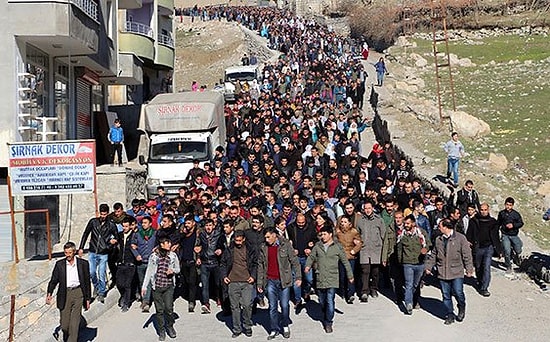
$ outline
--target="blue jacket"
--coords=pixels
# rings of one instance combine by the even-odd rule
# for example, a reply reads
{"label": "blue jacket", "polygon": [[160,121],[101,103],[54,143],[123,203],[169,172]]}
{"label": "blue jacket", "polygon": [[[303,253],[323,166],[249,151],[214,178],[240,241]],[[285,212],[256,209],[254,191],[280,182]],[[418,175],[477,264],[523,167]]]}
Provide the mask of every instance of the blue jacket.
{"label": "blue jacket", "polygon": [[[153,248],[156,246],[156,235],[153,233],[151,237],[147,240],[143,238],[139,232],[137,232],[132,239],[131,244],[137,245],[137,249],[132,249],[132,252],[136,258],[139,254],[142,258],[142,263],[147,263],[152,253]],[[153,229],[152,227],[148,229]]]}
{"label": "blue jacket", "polygon": [[113,126],[110,128],[109,135],[109,140],[113,143],[119,143],[123,142],[124,138],[123,130],[122,127],[117,127]]}

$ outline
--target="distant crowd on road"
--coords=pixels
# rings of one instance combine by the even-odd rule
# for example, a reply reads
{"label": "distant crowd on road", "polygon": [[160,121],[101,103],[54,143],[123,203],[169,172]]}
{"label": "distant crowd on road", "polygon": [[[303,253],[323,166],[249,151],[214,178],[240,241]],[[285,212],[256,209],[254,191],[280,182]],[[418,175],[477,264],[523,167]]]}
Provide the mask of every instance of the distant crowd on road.
{"label": "distant crowd on road", "polygon": [[[506,267],[511,269],[513,252],[521,254],[521,242],[517,235],[523,223],[510,197],[497,218],[491,218],[487,204],[481,202],[470,180],[447,201],[436,190],[422,185],[406,159],[398,156],[390,141],[377,142],[370,151],[361,151],[360,134],[370,126],[362,111],[367,76],[359,58],[361,43],[338,35],[326,27],[272,8],[246,7],[212,7],[201,11],[207,19],[222,18],[240,23],[266,37],[271,47],[283,53],[277,61],[263,65],[261,83],[237,87],[237,102],[225,106],[228,143],[218,148],[212,161],[201,166],[197,160],[187,177],[190,186],[181,187],[177,196],[169,197],[162,186],[157,187],[158,196],[148,201],[135,199],[128,210],[116,202],[112,212],[106,203],[99,207],[100,217],[91,219],[78,246],[68,246],[69,255],[81,254],[89,241],[89,267],[96,301],[103,302],[109,288],[116,285],[121,295],[119,302],[122,311],[127,311],[135,300],[141,301],[141,311],[148,312],[154,302],[161,341],[168,337],[176,338],[172,304],[182,296],[188,303],[188,312],[195,312],[197,299],[203,315],[219,309],[232,317],[232,336],[252,335],[251,315],[258,308],[268,307],[270,319],[269,341],[280,334],[290,338],[290,302],[298,315],[315,299],[322,306],[324,331],[332,333],[336,294],[352,305],[358,300],[363,303],[378,297],[380,288],[408,315],[421,306],[420,291],[425,274],[438,277],[447,313],[445,324],[465,318],[464,277],[476,275],[480,295],[489,296],[491,257],[504,253]],[[451,294],[458,300],[458,314],[454,313]],[[106,278],[107,267],[111,274],[110,287]],[[55,280],[48,291],[49,297],[56,284]],[[199,8],[182,10],[187,14]]]}

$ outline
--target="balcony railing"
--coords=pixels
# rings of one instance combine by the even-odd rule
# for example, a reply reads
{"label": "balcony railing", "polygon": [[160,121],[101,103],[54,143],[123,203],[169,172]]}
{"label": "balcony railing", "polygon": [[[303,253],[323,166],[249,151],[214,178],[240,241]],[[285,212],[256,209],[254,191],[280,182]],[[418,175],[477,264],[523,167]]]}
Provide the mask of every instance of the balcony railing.
{"label": "balcony railing", "polygon": [[164,45],[169,47],[174,48],[174,40],[169,35],[163,34],[158,34],[158,40],[159,44]]}
{"label": "balcony railing", "polygon": [[125,27],[125,32],[129,32],[138,34],[146,36],[152,38],[154,37],[152,28],[144,24],[131,21],[127,21]]}
{"label": "balcony railing", "polygon": [[83,12],[91,18],[97,22],[99,21],[99,14],[98,7],[97,3],[93,0],[70,0],[70,2],[80,9]]}

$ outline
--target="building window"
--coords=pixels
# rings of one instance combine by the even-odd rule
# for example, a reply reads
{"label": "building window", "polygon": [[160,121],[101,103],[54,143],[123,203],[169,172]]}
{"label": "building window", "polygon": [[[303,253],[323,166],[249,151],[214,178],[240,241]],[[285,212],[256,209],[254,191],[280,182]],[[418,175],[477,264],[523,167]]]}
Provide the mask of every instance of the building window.
{"label": "building window", "polygon": [[99,112],[104,111],[104,101],[103,86],[101,85],[92,85],[92,112]]}
{"label": "building window", "polygon": [[30,106],[35,116],[49,116],[48,109],[48,95],[49,79],[48,66],[49,56],[33,46],[27,45],[26,54],[26,66],[25,64],[26,73],[27,73],[33,76],[29,78],[29,85],[31,89],[29,93],[29,100],[31,100],[31,104]]}
{"label": "building window", "polygon": [[66,135],[67,119],[69,111],[69,81],[68,83],[69,75],[69,70],[68,66],[57,62],[55,66],[56,74],[55,72],[54,93],[54,109],[57,120],[55,123],[55,129],[58,133],[57,140],[66,140]]}

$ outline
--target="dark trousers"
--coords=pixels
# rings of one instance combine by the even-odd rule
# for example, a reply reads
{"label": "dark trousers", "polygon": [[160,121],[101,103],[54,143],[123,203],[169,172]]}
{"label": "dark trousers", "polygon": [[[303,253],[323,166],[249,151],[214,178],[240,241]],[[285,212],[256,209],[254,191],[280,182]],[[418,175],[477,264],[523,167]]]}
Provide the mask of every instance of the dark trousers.
{"label": "dark trousers", "polygon": [[209,304],[210,294],[210,287],[211,277],[214,286],[215,300],[221,299],[219,293],[220,289],[219,282],[220,284],[219,267],[217,264],[202,264],[200,268],[201,273],[202,295],[201,304]]}
{"label": "dark trousers", "polygon": [[82,305],[83,305],[83,296],[82,289],[79,287],[72,289],[67,289],[66,302],[63,310],[60,310],[60,324],[62,332],[63,332],[64,340],[68,342],[77,342],[78,340],[80,322]]}
{"label": "dark trousers", "polygon": [[109,271],[111,275],[111,281],[108,287],[110,289],[114,287],[117,283],[117,273],[118,253],[118,249],[114,248],[115,249],[110,250],[108,256],[108,265]]}
{"label": "dark trousers", "polygon": [[132,264],[119,264],[117,267],[116,285],[121,295],[122,301],[121,305],[129,307],[131,303],[132,289],[132,285],[134,278],[136,270],[136,266]]}
{"label": "dark trousers", "polygon": [[161,334],[166,331],[166,328],[172,328],[174,323],[173,310],[174,298],[173,300],[174,286],[170,284],[169,286],[160,288],[158,287],[153,290],[153,299],[155,306],[156,314],[156,318],[158,326],[159,332]]}
{"label": "dark trousers", "polygon": [[252,303],[251,298],[253,285],[245,282],[231,282],[228,286],[228,291],[231,307],[233,326],[233,333],[242,333],[241,320],[241,312],[243,317],[242,323],[246,332],[252,330],[252,322],[251,318],[252,312]]}
{"label": "dark trousers", "polygon": [[361,264],[362,276],[362,289],[361,294],[370,294],[371,291],[378,291],[379,273],[379,264],[372,264]]}
{"label": "dark trousers", "polygon": [[493,245],[486,247],[480,247],[476,248],[475,256],[474,261],[475,259],[476,275],[480,291],[485,291],[488,289],[491,279],[491,263],[494,250]]}
{"label": "dark trousers", "polygon": [[324,289],[317,289],[318,299],[320,305],[323,313],[323,317],[322,322],[324,326],[332,326],[334,318],[335,310],[335,296],[336,288],[326,288]]}
{"label": "dark trousers", "polygon": [[[346,300],[355,295],[355,288],[354,283],[349,283],[344,265],[340,262],[339,263],[339,282],[340,290],[342,295]],[[356,259],[349,259],[350,266],[352,270],[356,267],[355,266]]]}
{"label": "dark trousers", "polygon": [[389,257],[389,262],[386,267],[390,278],[392,289],[395,295],[396,302],[399,303],[403,302],[404,298],[404,280],[403,267],[398,263],[397,256],[393,255]]}
{"label": "dark trousers", "polygon": [[115,152],[117,154],[118,160],[118,164],[121,165],[122,165],[122,143],[114,143],[110,146],[112,146],[111,153],[111,163],[114,163]]}
{"label": "dark trousers", "polygon": [[181,282],[182,287],[188,290],[188,299],[189,303],[195,303],[196,299],[197,287],[197,270],[194,261],[182,261],[180,266],[181,266],[180,276]]}

